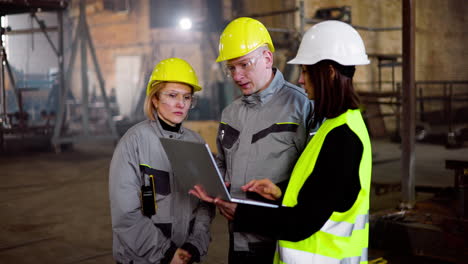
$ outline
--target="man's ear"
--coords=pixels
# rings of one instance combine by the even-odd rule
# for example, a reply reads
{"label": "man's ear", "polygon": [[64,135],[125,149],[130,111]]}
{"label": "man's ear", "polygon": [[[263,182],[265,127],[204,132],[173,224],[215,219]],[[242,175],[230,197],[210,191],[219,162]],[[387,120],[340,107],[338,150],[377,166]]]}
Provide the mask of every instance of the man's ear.
{"label": "man's ear", "polygon": [[267,67],[268,68],[272,68],[273,64],[273,53],[269,50],[263,50],[264,54],[263,58],[265,59],[265,63]]}

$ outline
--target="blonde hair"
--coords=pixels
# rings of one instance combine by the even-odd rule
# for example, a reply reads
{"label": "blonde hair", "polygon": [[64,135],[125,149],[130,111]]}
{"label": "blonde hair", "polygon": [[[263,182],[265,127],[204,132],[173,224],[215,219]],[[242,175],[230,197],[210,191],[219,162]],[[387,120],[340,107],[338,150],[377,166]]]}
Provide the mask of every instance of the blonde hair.
{"label": "blonde hair", "polygon": [[154,96],[158,97],[158,93],[161,89],[165,87],[166,83],[167,82],[154,82],[151,86],[151,88],[150,93],[146,96],[144,104],[144,112],[147,117],[151,120],[156,120],[156,117],[154,113],[155,113],[156,109],[152,101],[152,99]]}

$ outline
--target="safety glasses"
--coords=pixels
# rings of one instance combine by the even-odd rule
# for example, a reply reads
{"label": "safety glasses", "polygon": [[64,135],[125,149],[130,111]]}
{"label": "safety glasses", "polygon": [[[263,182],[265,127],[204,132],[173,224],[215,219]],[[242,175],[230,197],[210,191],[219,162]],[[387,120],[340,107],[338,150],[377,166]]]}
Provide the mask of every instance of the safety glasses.
{"label": "safety glasses", "polygon": [[167,91],[163,92],[159,92],[159,98],[160,99],[162,103],[166,103],[171,105],[175,105],[179,103],[183,103],[185,105],[189,104],[190,105],[189,109],[193,109],[196,105],[197,101],[197,97],[190,93],[181,93],[173,91]]}
{"label": "safety glasses", "polygon": [[239,62],[233,64],[231,63],[226,63],[224,66],[224,71],[227,76],[231,78],[237,73],[244,74],[251,72],[255,70],[255,67],[258,61],[258,58],[262,56],[264,54],[260,53],[255,56],[251,58],[246,58],[242,60]]}

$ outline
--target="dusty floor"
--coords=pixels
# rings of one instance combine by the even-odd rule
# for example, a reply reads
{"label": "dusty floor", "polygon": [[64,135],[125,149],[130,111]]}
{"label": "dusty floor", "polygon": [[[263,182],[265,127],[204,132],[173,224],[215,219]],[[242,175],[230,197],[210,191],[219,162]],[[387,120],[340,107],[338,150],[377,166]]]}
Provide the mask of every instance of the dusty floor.
{"label": "dusty floor", "polygon": [[[113,144],[108,143],[76,144],[73,150],[59,154],[49,152],[13,153],[0,155],[0,263],[26,264],[31,263],[81,263],[85,264],[98,263],[114,263],[111,253],[111,235],[107,184],[108,178],[107,172],[113,149]],[[448,150],[442,146],[418,144],[416,150],[416,184],[440,186],[451,186],[453,182],[453,173],[444,169],[444,159],[468,159],[468,148]],[[400,167],[399,163],[400,155],[399,146],[385,141],[373,141],[374,157],[373,182],[399,182]],[[225,219],[217,215],[212,227],[213,241],[210,247],[209,254],[203,263],[226,263],[228,238]],[[394,208],[401,197],[397,190],[383,195],[371,197],[371,212],[387,208]],[[395,256],[388,256],[389,263],[444,263],[420,259],[416,260]],[[385,252],[370,251],[371,258],[385,256]],[[428,197],[418,193],[418,200]]]}

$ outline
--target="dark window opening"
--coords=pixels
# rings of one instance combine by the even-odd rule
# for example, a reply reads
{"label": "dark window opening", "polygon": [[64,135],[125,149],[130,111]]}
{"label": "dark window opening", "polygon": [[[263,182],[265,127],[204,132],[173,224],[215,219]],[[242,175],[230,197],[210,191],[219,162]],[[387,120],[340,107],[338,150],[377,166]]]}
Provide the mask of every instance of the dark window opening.
{"label": "dark window opening", "polygon": [[130,0],[104,0],[103,5],[104,9],[107,10],[115,12],[126,12],[130,11]]}

